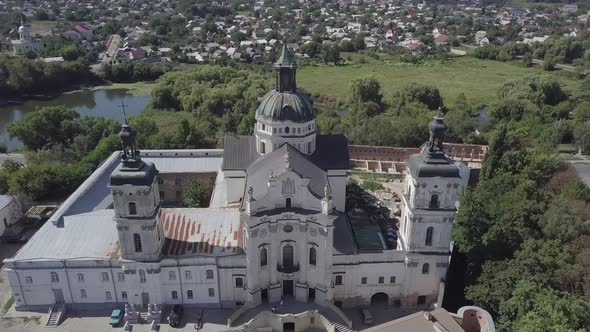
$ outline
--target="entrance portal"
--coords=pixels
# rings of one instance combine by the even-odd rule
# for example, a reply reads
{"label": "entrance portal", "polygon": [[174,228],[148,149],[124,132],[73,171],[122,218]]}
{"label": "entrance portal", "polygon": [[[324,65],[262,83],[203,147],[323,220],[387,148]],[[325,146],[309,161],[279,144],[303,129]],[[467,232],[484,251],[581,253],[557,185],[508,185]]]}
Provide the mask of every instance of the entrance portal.
{"label": "entrance portal", "polygon": [[374,306],[387,306],[388,304],[388,296],[386,293],[381,292],[374,294],[371,298],[371,305]]}
{"label": "entrance portal", "polygon": [[309,288],[308,291],[308,302],[312,302],[311,303],[315,302],[315,288]]}
{"label": "entrance portal", "polygon": [[293,296],[293,289],[294,285],[293,280],[283,280],[283,296]]}
{"label": "entrance portal", "polygon": [[288,322],[284,323],[283,324],[283,332],[295,332],[295,323],[291,322],[287,323]]}
{"label": "entrance portal", "polygon": [[56,303],[64,303],[64,298],[63,293],[61,289],[53,289],[54,296],[55,302]]}
{"label": "entrance portal", "polygon": [[264,303],[268,303],[268,290],[266,289],[262,289],[261,292],[261,302]]}
{"label": "entrance portal", "polygon": [[149,304],[149,293],[145,292],[143,292],[142,295],[142,304],[144,308],[147,308]]}

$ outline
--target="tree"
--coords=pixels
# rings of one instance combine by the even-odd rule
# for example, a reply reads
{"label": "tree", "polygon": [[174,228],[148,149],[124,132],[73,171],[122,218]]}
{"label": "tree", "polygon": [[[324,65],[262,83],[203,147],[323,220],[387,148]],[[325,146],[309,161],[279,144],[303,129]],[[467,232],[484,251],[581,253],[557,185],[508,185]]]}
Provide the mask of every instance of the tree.
{"label": "tree", "polygon": [[443,100],[439,90],[436,87],[428,85],[422,85],[415,83],[410,83],[401,91],[397,93],[394,97],[399,105],[403,105],[408,104],[414,102],[418,102],[424,104],[427,108],[431,110],[435,110],[443,106]]}
{"label": "tree", "polygon": [[576,145],[582,152],[586,153],[590,152],[590,125],[583,123],[584,124],[580,124],[575,128],[574,133],[574,138]]}
{"label": "tree", "polygon": [[352,80],[350,84],[350,94],[349,99],[351,104],[359,104],[369,102],[380,104],[382,100],[381,87],[379,81],[373,77],[366,78],[361,78]]}
{"label": "tree", "polygon": [[338,64],[341,59],[340,56],[340,51],[337,45],[323,45],[321,55],[324,62],[325,63],[333,63],[334,65]]}
{"label": "tree", "polygon": [[533,63],[533,56],[531,52],[526,52],[523,56],[522,61],[523,65],[527,67],[532,67]]}
{"label": "tree", "polygon": [[60,51],[60,53],[63,58],[67,61],[72,61],[78,59],[80,55],[81,56],[83,52],[80,50],[78,45],[71,43],[73,44],[65,45]]}
{"label": "tree", "polygon": [[72,110],[61,107],[45,107],[38,111],[27,113],[22,120],[10,124],[8,128],[8,132],[11,138],[16,137],[30,150],[36,150],[56,144],[69,144],[78,132],[73,120],[79,118],[79,114]]}
{"label": "tree", "polygon": [[557,58],[548,54],[548,55],[545,56],[543,64],[543,69],[547,71],[552,71],[554,70],[557,63]]}
{"label": "tree", "polygon": [[209,205],[207,201],[208,195],[206,189],[198,179],[193,179],[188,190],[183,193],[182,201],[185,206],[194,208],[201,207],[205,207]]}

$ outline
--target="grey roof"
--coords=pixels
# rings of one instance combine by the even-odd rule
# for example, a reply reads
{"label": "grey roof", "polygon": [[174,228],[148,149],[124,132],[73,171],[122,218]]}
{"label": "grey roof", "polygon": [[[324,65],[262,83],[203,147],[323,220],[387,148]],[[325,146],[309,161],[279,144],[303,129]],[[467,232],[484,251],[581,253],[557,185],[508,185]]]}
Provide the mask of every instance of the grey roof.
{"label": "grey roof", "polygon": [[356,253],[357,247],[352,233],[352,229],[348,220],[345,214],[341,214],[334,222],[333,246],[335,255],[352,255]]}
{"label": "grey roof", "polygon": [[293,91],[295,92],[289,91],[280,92],[276,90],[272,90],[264,95],[256,112],[256,119],[276,121],[290,121],[300,123],[308,122],[315,119],[315,114],[311,100],[299,90]]}
{"label": "grey roof", "polygon": [[[90,176],[62,205],[51,218],[50,222],[67,215],[73,215],[108,208],[112,203],[112,199],[109,184],[111,175],[115,169],[119,166],[120,162],[121,151],[116,151],[96,170]],[[219,171],[222,161],[223,151],[218,149],[210,149],[208,150],[145,150],[140,153],[141,157],[147,162],[153,163],[158,170],[163,174],[172,173],[191,173],[212,172]]]}
{"label": "grey roof", "polygon": [[77,215],[64,217],[64,220],[56,225],[50,222],[46,222],[35,234],[17,253],[12,259],[16,261],[31,260],[89,259],[109,259],[113,253],[118,239],[113,210],[101,210]]}
{"label": "grey roof", "polygon": [[223,160],[222,169],[225,170],[245,170],[260,156],[256,150],[256,141],[255,136],[249,135],[225,135],[224,140]]}
{"label": "grey roof", "polygon": [[154,164],[150,162],[145,162],[139,159],[132,161],[126,160],[120,163],[119,165],[111,175],[110,185],[119,186],[124,185],[147,186],[151,185],[158,174],[158,171]]}
{"label": "grey roof", "polygon": [[1,209],[7,206],[15,199],[14,196],[10,195],[0,195],[0,209]]}
{"label": "grey roof", "polygon": [[407,164],[411,175],[415,178],[422,177],[460,177],[459,168],[443,151],[429,152],[427,145],[425,146],[420,154],[416,154],[409,157]]}
{"label": "grey roof", "polygon": [[[305,157],[324,170],[335,170],[340,169],[345,170],[350,169],[350,163],[348,143],[346,136],[339,134],[333,135],[316,135],[316,149],[313,154]],[[235,135],[225,135],[224,144],[223,170],[245,170],[261,156],[256,151],[256,141],[255,136]]]}
{"label": "grey roof", "polygon": [[313,154],[308,158],[321,168],[326,170],[330,169],[334,170],[338,169],[347,170],[351,168],[350,163],[348,141],[346,137],[342,134],[336,134],[332,135],[316,135],[316,149]]}
{"label": "grey roof", "polygon": [[247,169],[247,181],[246,188],[252,187],[255,200],[267,194],[268,188],[268,180],[271,174],[278,175],[289,170],[295,172],[303,178],[309,178],[310,180],[308,187],[311,193],[319,198],[324,197],[324,189],[328,181],[326,172],[307,159],[305,155],[295,148],[288,144],[283,144],[281,147],[261,157]]}

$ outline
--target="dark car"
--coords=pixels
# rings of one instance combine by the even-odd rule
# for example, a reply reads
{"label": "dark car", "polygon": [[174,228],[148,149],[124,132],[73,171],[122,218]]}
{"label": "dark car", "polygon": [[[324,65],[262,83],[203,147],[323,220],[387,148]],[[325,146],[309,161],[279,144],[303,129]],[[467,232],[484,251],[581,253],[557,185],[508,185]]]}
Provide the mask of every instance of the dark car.
{"label": "dark car", "polygon": [[179,305],[174,305],[174,306],[171,312],[168,317],[168,322],[171,327],[178,327],[180,324],[184,311],[184,310],[183,306]]}

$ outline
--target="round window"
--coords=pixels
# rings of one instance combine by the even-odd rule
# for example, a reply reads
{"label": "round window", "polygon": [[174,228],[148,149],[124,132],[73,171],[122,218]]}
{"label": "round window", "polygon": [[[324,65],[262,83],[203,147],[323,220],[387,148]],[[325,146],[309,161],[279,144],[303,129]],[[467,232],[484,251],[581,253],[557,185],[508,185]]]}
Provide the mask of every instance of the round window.
{"label": "round window", "polygon": [[288,224],[289,225],[285,225],[283,229],[285,231],[283,232],[289,233],[293,231],[293,226]]}

